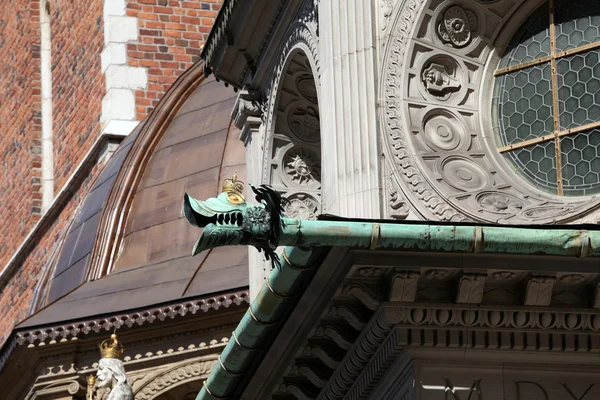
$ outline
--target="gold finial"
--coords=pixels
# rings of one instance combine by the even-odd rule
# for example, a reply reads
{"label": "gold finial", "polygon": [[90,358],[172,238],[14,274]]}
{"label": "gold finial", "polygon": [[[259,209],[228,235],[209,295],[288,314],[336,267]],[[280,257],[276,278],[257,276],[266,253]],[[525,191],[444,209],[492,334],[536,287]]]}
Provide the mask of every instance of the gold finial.
{"label": "gold finial", "polygon": [[101,358],[114,358],[119,359],[123,353],[123,346],[119,343],[117,339],[117,334],[113,333],[110,338],[102,342],[99,347],[100,347]]}
{"label": "gold finial", "polygon": [[234,204],[240,204],[246,201],[242,193],[244,188],[244,182],[237,180],[237,171],[231,179],[225,179],[222,186],[222,192],[226,193],[229,201]]}
{"label": "gold finial", "polygon": [[96,377],[93,375],[89,375],[87,379],[87,383],[88,383],[86,400],[93,400],[94,396],[94,386],[96,381]]}

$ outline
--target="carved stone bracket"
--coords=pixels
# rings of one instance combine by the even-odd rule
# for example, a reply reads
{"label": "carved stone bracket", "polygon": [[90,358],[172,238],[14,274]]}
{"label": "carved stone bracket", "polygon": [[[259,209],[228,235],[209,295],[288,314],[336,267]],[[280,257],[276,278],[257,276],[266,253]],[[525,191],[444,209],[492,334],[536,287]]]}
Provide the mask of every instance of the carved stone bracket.
{"label": "carved stone bracket", "polygon": [[532,276],[527,283],[525,294],[524,305],[535,306],[546,306],[550,305],[552,298],[552,292],[555,280],[555,277],[549,276]]}
{"label": "carved stone bracket", "polygon": [[253,130],[257,130],[261,123],[263,104],[261,94],[257,91],[242,90],[239,94],[233,109],[231,117],[234,122],[235,126],[241,130],[240,135],[240,139],[247,145],[251,138],[251,134]]}
{"label": "carved stone bracket", "polygon": [[393,301],[414,302],[416,298],[418,281],[420,273],[413,271],[396,271],[391,280],[390,294],[389,299]]}
{"label": "carved stone bracket", "polygon": [[457,297],[456,302],[460,304],[478,304],[482,302],[485,282],[488,274],[466,273],[459,279],[458,286]]}

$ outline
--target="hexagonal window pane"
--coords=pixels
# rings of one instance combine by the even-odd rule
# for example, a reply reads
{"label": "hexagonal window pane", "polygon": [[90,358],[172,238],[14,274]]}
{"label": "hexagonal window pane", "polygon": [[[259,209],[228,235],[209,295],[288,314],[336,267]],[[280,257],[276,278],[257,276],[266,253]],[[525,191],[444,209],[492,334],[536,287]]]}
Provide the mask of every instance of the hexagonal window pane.
{"label": "hexagonal window pane", "polygon": [[518,175],[530,182],[535,186],[542,190],[553,194],[557,194],[557,178],[555,162],[555,150],[554,141],[549,141],[506,152],[503,154]]}
{"label": "hexagonal window pane", "polygon": [[500,68],[515,65],[544,57],[550,55],[549,14],[548,4],[545,4],[538,8],[514,37],[508,47],[507,51],[500,64]]}
{"label": "hexagonal window pane", "polygon": [[557,51],[563,51],[600,41],[600,27],[596,22],[596,16],[600,15],[600,1],[578,0],[562,0],[556,2],[555,9],[556,41]]}
{"label": "hexagonal window pane", "polygon": [[[496,91],[499,95],[498,101],[499,107],[499,117],[498,126],[501,138],[500,143],[507,145],[539,137],[552,132],[553,128],[552,97],[550,92],[550,64],[546,63],[529,68],[506,74],[498,78],[496,82],[497,86]],[[509,130],[517,132],[516,136],[509,136],[503,133]],[[540,92],[539,88],[547,88],[546,92]]]}
{"label": "hexagonal window pane", "polygon": [[589,52],[559,59],[557,64],[559,91],[559,103],[560,129],[563,130],[572,128],[598,121],[596,111],[591,109],[596,106],[600,106],[598,102],[598,97],[594,96],[600,86],[600,68],[597,67],[597,60],[600,55],[600,51],[596,50]]}
{"label": "hexagonal window pane", "polygon": [[565,136],[561,138],[561,154],[563,185],[563,191],[564,195],[569,196],[588,195],[600,192],[600,129],[593,130],[569,136]]}

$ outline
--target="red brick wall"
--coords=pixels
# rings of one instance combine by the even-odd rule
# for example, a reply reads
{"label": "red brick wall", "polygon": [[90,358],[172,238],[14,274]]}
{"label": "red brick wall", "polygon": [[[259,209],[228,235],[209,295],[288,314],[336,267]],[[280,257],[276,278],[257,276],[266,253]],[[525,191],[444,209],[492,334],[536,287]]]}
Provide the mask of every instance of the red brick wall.
{"label": "red brick wall", "polygon": [[28,316],[28,311],[34,296],[35,289],[42,274],[42,270],[50,259],[56,261],[65,236],[70,224],[93,181],[99,175],[100,167],[94,167],[89,176],[75,192],[73,196],[50,226],[36,236],[39,241],[25,259],[14,274],[4,286],[0,286],[0,347],[9,336],[14,326]]}
{"label": "red brick wall", "polygon": [[[41,122],[40,33],[39,0],[0,0],[0,124],[0,228],[0,271],[4,268],[39,219],[41,210]],[[76,2],[69,0],[52,0],[50,6],[52,45],[52,68],[53,124],[55,167],[55,193],[60,190],[100,133],[101,100],[105,92],[105,84],[101,69],[100,56],[103,46],[103,0]],[[42,268],[61,243],[61,238],[81,200],[77,193],[47,231],[43,232],[35,248],[5,285],[0,286],[0,346],[16,323],[26,317]]]}
{"label": "red brick wall", "polygon": [[55,193],[60,190],[101,132],[100,125],[101,107],[102,99],[106,92],[104,75],[101,70],[101,60],[100,55],[104,47],[103,22],[103,0],[87,0],[83,2],[68,0],[52,0],[51,6],[52,54],[52,84],[54,153],[55,157]]}
{"label": "red brick wall", "polygon": [[1,270],[39,217],[40,205],[40,170],[41,158],[39,154],[41,129],[40,104],[41,95],[40,74],[39,2],[35,0],[0,0],[0,89],[0,264]]}
{"label": "red brick wall", "polygon": [[[0,226],[0,270],[4,267],[36,223],[41,206],[40,180],[41,176],[41,94],[40,79],[39,0],[0,0],[0,92]],[[100,133],[101,102],[105,92],[105,80],[101,70],[100,55],[104,46],[103,29],[103,0],[91,0],[84,2],[68,0],[51,0],[50,7],[52,42],[52,94],[55,167],[55,193],[61,189]],[[148,68],[148,88],[136,92],[137,120],[145,118],[180,74],[198,60],[201,46],[207,38],[220,6],[220,0],[190,1],[160,0],[128,0],[127,15],[138,17],[139,41],[128,45],[128,61],[130,65]],[[0,346],[15,324],[26,317],[43,267],[55,256],[64,235],[89,185],[90,177],[46,230],[16,272],[4,286],[0,286]]]}
{"label": "red brick wall", "polygon": [[137,43],[130,43],[127,47],[128,64],[131,66],[148,68],[148,86],[146,90],[136,90],[136,111],[138,120],[144,119],[158,103],[162,96],[176,79],[199,58],[201,45],[205,42],[220,8],[221,0],[189,1],[167,0],[127,0],[127,15],[138,18],[139,38]]}

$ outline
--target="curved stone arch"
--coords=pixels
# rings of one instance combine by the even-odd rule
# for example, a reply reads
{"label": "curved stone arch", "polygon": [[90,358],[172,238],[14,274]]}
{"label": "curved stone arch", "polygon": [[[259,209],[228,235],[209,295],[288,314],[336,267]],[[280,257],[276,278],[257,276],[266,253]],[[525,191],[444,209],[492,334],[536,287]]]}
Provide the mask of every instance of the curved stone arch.
{"label": "curved stone arch", "polygon": [[320,206],[321,186],[320,182],[321,146],[319,110],[320,82],[318,49],[316,35],[316,22],[313,18],[315,13],[309,10],[301,20],[290,27],[280,51],[280,57],[267,91],[266,108],[262,118],[265,131],[263,146],[264,150],[263,167],[261,173],[261,181],[271,185],[284,194],[290,201],[287,211],[292,216],[310,218],[321,212]]}
{"label": "curved stone arch", "polygon": [[[481,71],[489,65],[497,37],[501,37],[502,27],[514,23],[513,18],[520,19],[513,14],[497,18],[496,29],[487,29],[485,22],[489,12],[484,2],[468,2],[460,0],[446,0],[436,4],[421,0],[407,0],[396,10],[384,48],[380,91],[383,102],[381,117],[384,147],[390,156],[387,161],[392,174],[392,186],[400,187],[422,218],[451,221],[470,220],[505,224],[526,223],[571,223],[596,215],[600,202],[600,197],[580,198],[560,198],[542,193],[518,180],[513,171],[509,171],[498,163],[487,142],[487,130],[479,122],[486,109],[481,108],[482,78],[490,76]],[[469,63],[470,73],[477,78],[461,80],[463,87],[458,87],[454,98],[428,102],[429,95],[423,85],[427,85],[423,74],[435,63],[442,64],[435,57],[456,63],[455,71],[465,69],[465,62]],[[440,110],[446,110],[467,132],[452,132],[466,137],[473,145],[467,149],[438,150],[427,139],[427,124],[430,117],[440,117]],[[458,8],[475,18],[474,35],[464,43],[442,43],[437,27],[439,19],[444,18],[443,13],[452,8]],[[468,175],[476,184],[461,181],[458,172]],[[471,100],[464,96],[469,90],[473,93]],[[467,113],[472,113],[466,125],[464,120]],[[448,82],[459,76],[448,75]]]}
{"label": "curved stone arch", "polygon": [[134,397],[138,400],[150,400],[155,399],[159,396],[181,385],[194,381],[205,380],[212,370],[217,361],[216,355],[210,359],[194,360],[189,360],[182,362],[167,369],[159,372],[143,382],[139,387],[134,389]]}

